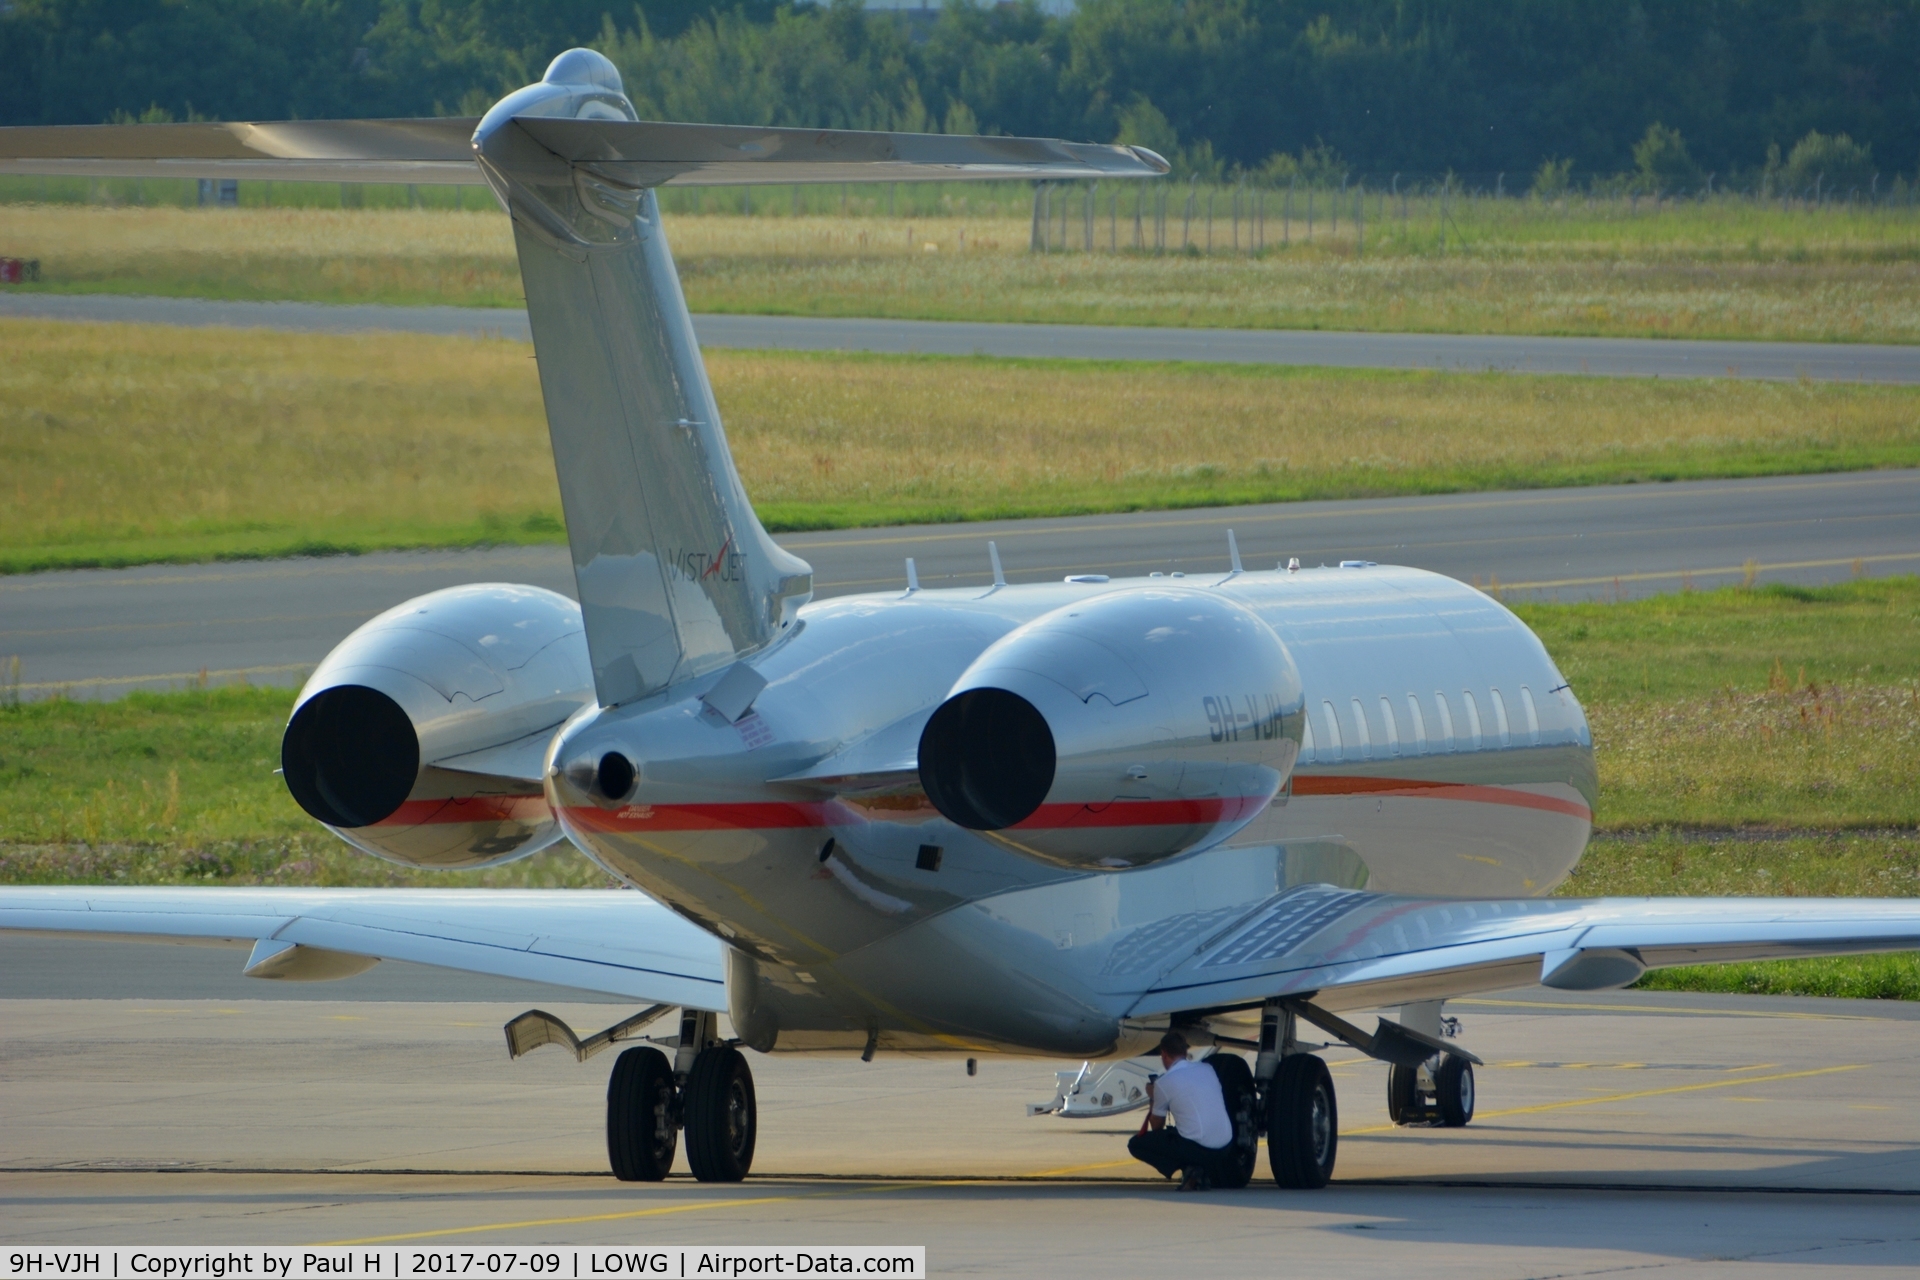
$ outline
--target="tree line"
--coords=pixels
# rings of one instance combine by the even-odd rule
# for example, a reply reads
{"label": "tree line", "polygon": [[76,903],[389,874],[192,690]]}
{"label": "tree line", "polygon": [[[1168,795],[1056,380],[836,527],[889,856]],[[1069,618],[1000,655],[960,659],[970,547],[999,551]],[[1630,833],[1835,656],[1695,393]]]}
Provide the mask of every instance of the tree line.
{"label": "tree line", "polygon": [[536,77],[554,52],[584,42],[610,54],[644,117],[733,123],[1049,135],[1150,145],[1196,176],[1325,182],[1349,174],[1502,174],[1508,191],[1608,183],[1672,191],[1772,183],[1865,188],[1920,164],[1920,0],[1082,0],[1073,14],[1053,18],[1029,2],[991,5],[955,0],[930,13],[865,12],[856,1],[737,0],[293,0],[10,0],[0,11],[0,124],[83,123],[114,119],[244,119],[475,114],[504,92]]}

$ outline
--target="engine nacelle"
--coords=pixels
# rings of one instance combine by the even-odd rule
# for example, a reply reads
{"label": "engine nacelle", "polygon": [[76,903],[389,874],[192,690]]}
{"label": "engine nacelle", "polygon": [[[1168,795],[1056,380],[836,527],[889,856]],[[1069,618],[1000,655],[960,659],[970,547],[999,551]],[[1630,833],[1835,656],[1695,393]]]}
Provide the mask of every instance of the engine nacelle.
{"label": "engine nacelle", "polygon": [[409,601],[365,623],[334,649],[304,686],[282,740],[283,773],[293,797],[306,812],[366,852],[411,866],[458,870],[489,865],[534,853],[562,835],[536,777],[552,731],[595,697],[579,607],[564,596],[535,587],[486,583],[445,589]]}
{"label": "engine nacelle", "polygon": [[1008,634],[979,656],[928,721],[919,743],[920,780],[934,806],[948,819],[1034,857],[1069,866],[1134,867],[1223,840],[1263,810],[1291,774],[1302,735],[1303,697],[1297,668],[1277,635],[1250,610],[1214,593],[1170,586],[1119,590],[1056,610]]}

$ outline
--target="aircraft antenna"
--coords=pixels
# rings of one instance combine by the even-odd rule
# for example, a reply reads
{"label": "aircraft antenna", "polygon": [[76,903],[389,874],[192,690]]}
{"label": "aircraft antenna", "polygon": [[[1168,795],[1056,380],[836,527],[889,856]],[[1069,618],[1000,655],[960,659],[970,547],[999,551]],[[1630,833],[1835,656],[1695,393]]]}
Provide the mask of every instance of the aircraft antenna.
{"label": "aircraft antenna", "polygon": [[1243,572],[1242,563],[1234,531],[1230,528],[1227,532],[1227,539],[1230,557],[1231,573],[1237,575]]}
{"label": "aircraft antenna", "polygon": [[989,553],[993,576],[994,587],[998,589],[1007,585],[996,543],[990,540],[988,544]]}
{"label": "aircraft antenna", "polygon": [[907,590],[909,594],[919,591],[919,586],[914,558],[908,556],[905,560],[905,568],[907,583]]}

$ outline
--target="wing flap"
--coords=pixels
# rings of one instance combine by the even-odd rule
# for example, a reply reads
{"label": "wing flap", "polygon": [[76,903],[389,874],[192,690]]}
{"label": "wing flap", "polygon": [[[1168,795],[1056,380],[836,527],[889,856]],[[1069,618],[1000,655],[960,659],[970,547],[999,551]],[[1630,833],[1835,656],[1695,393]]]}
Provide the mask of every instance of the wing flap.
{"label": "wing flap", "polygon": [[427,890],[24,887],[0,889],[0,930],[155,941],[248,945],[267,940],[371,958],[403,960],[482,974],[541,982],[697,1009],[726,1008],[722,943],[653,900],[635,892],[543,890]]}

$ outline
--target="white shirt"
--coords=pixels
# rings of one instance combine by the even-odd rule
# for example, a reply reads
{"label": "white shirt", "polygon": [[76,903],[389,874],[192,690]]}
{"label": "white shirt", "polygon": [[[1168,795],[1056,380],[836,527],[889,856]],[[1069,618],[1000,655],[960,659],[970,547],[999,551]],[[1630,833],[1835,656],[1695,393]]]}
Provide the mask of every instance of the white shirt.
{"label": "white shirt", "polygon": [[1223,1094],[1217,1073],[1209,1066],[1188,1059],[1176,1062],[1155,1081],[1152,1115],[1170,1118],[1182,1136],[1210,1149],[1223,1148],[1233,1140],[1233,1128],[1225,1108]]}

